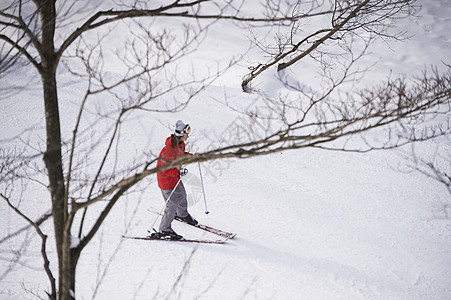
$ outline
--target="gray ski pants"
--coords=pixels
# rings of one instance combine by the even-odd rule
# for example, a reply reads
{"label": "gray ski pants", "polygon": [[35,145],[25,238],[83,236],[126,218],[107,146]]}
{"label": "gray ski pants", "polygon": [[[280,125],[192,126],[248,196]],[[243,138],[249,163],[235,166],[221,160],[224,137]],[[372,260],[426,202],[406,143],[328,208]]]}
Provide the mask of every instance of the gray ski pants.
{"label": "gray ski pants", "polygon": [[[165,201],[167,201],[165,208],[159,228],[160,232],[165,231],[172,231],[171,224],[176,214],[180,217],[184,217],[188,216],[187,205],[188,207],[187,201],[187,197],[185,189],[182,181],[180,181],[178,185],[175,189],[173,193],[171,192],[174,190],[165,190],[161,189],[163,197]],[[171,195],[168,202],[167,200],[170,195]]]}

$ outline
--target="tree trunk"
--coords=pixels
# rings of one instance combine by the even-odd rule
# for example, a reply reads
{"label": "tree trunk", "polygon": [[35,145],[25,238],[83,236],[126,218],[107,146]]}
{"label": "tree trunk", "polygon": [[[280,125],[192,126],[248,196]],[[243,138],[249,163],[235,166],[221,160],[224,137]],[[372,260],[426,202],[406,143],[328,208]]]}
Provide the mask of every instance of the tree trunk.
{"label": "tree trunk", "polygon": [[75,293],[75,286],[76,280],[75,282],[76,274],[76,269],[81,253],[80,249],[76,248],[70,250],[70,259],[71,257],[70,266],[70,273],[69,271],[70,277],[70,290],[74,291],[74,295]]}
{"label": "tree trunk", "polygon": [[59,266],[59,281],[58,298],[64,300],[72,298],[71,293],[72,280],[71,271],[70,246],[70,224],[67,224],[67,204],[65,200],[65,185],[63,171],[61,144],[61,134],[59,110],[56,77],[56,71],[58,63],[58,56],[55,51],[54,42],[56,13],[54,0],[42,0],[38,2],[42,27],[42,40],[40,52],[41,58],[41,67],[40,71],[42,79],[46,118],[46,136],[47,148],[43,158],[48,172],[49,184],[49,189],[52,201],[52,212],[54,223],[54,228]]}
{"label": "tree trunk", "polygon": [[54,228],[59,265],[59,299],[71,299],[70,293],[71,281],[75,279],[70,276],[71,263],[70,254],[70,227],[67,223],[67,205],[65,201],[65,186],[63,172],[61,145],[60,123],[55,74],[48,74],[47,76],[43,76],[44,94],[46,116],[47,144],[47,150],[43,157],[48,171],[49,183],[49,188],[52,200],[52,212],[54,223]]}
{"label": "tree trunk", "polygon": [[57,93],[56,90],[56,79],[54,74],[48,74],[48,76],[43,76],[44,96],[46,116],[47,149],[44,155],[44,159],[48,172],[49,186],[52,202],[52,214],[54,222],[54,228],[59,265],[59,299],[70,299],[70,243],[70,227],[66,229],[67,211],[67,206],[65,202],[65,187],[63,173],[61,146],[60,124]]}

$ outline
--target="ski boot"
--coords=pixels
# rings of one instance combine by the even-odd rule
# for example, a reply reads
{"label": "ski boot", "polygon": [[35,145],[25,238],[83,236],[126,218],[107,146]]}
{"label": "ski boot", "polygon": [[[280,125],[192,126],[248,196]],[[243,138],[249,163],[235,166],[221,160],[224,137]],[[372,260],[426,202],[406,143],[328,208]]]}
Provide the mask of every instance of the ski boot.
{"label": "ski boot", "polygon": [[194,226],[198,224],[197,220],[195,220],[189,213],[187,216],[183,218],[184,217],[180,217],[176,215],[174,218],[175,219],[181,221],[186,222],[186,223]]}
{"label": "ski boot", "polygon": [[155,232],[150,235],[151,238],[163,239],[178,240],[182,239],[184,237],[180,235],[179,235],[172,230],[169,231]]}

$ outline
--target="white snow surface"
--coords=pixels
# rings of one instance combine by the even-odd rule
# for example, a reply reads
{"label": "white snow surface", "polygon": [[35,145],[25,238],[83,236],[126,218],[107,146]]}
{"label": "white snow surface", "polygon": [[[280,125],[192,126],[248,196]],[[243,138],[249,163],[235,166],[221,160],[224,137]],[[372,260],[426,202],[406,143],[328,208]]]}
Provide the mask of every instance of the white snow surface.
{"label": "white snow surface", "polygon": [[[200,223],[237,233],[236,237],[220,245],[149,241],[123,239],[122,235],[145,236],[152,225],[158,226],[159,218],[148,209],[161,210],[163,200],[154,175],[145,180],[138,191],[128,194],[119,201],[90,245],[83,251],[77,270],[76,295],[78,299],[451,299],[451,218],[450,195],[442,184],[408,168],[404,153],[410,153],[410,147],[395,150],[375,151],[363,154],[313,149],[286,151],[251,159],[210,162],[201,165],[209,214],[205,214],[206,209],[198,179],[185,186],[191,197],[189,211]],[[212,100],[225,94],[230,101],[252,102],[255,96],[242,93],[238,87],[247,67],[243,63],[236,66],[198,96],[187,109],[175,114],[162,114],[149,118],[142,114],[128,127],[125,123],[122,136],[125,140],[122,150],[126,157],[148,150],[158,153],[176,120],[181,119],[194,129],[187,143],[187,151],[202,152],[211,144],[209,137],[222,135],[235,122],[241,121],[235,113]],[[369,71],[369,80],[384,79],[389,72],[411,75],[432,64],[451,63],[451,6],[449,0],[419,1],[423,7],[420,18],[400,21],[414,37],[404,42],[378,45],[372,58],[380,62]],[[10,270],[6,277],[0,277],[0,299],[37,299],[37,295],[44,298],[49,284],[43,269],[39,241],[30,231],[0,245],[0,276]],[[44,139],[42,97],[39,89],[31,89],[1,100],[0,137],[3,143],[12,143],[11,137],[25,130],[35,128],[25,137],[30,140]],[[222,28],[220,24],[211,28],[214,42],[205,42],[192,59],[208,64],[225,61],[248,46],[244,30],[233,27]],[[70,75],[62,71],[59,77],[60,99],[64,99],[61,109],[63,118],[63,135],[69,139],[74,123],[83,84],[72,83]],[[20,206],[34,218],[50,209],[48,192],[38,186]],[[0,238],[26,224],[1,200]],[[451,154],[451,140],[443,138],[416,145],[416,153],[428,158],[436,149]],[[174,221],[173,229],[184,237],[214,239],[218,237]],[[24,76],[32,81],[34,73],[23,73],[0,79],[3,87]],[[198,164],[186,166],[192,175],[199,177]],[[42,228],[51,236],[52,221],[47,221]],[[55,256],[52,237],[48,245],[50,254]],[[31,241],[30,245],[19,248],[24,238]],[[23,254],[13,252],[18,247]]]}

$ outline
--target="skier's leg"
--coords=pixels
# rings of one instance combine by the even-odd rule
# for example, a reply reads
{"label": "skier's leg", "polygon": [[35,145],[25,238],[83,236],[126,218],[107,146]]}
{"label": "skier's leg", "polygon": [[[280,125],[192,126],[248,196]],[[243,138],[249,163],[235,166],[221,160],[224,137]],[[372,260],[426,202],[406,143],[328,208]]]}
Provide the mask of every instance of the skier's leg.
{"label": "skier's leg", "polygon": [[180,197],[176,211],[176,215],[180,217],[184,218],[188,216],[188,212],[187,207],[188,209],[187,196],[186,191],[182,182],[179,185],[180,190],[178,190]]}
{"label": "skier's leg", "polygon": [[180,196],[180,201],[176,211],[177,217],[178,219],[186,222],[189,224],[193,225],[197,225],[198,223],[188,212],[188,208],[187,195],[185,189],[183,185],[181,185]]}
{"label": "skier's leg", "polygon": [[[176,214],[181,203],[186,203],[186,193],[182,183],[181,181],[172,194],[172,190],[161,190],[164,200],[167,201],[162,219],[160,223],[160,227],[159,228],[160,232],[165,231],[172,231],[171,224]],[[169,195],[170,197],[168,201]],[[186,211],[186,206],[185,209]]]}

